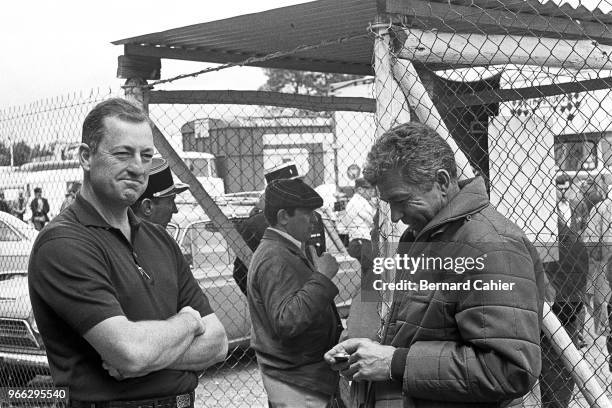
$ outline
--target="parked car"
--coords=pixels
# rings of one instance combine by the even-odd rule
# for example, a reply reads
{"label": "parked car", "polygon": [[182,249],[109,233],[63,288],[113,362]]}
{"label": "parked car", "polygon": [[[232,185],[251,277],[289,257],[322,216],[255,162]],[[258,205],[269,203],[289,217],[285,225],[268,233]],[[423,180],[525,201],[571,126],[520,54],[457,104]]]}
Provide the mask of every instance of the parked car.
{"label": "parked car", "polygon": [[27,269],[28,261],[31,249],[34,241],[37,235],[37,232],[32,225],[20,220],[12,215],[4,212],[0,212],[0,272]]}
{"label": "parked car", "polygon": [[[199,206],[190,204],[180,204],[179,210],[168,227],[168,232],[176,239],[192,266],[192,272],[210,301],[213,308],[226,329],[230,344],[230,351],[239,346],[248,345],[250,334],[250,318],[245,296],[241,293],[232,276],[234,254],[216,225],[210,220]],[[33,318],[28,289],[26,267],[18,271],[7,271],[0,274],[0,386],[25,386],[38,374],[50,375],[44,346]],[[343,247],[339,248],[328,238],[327,247],[329,252],[335,255],[340,265],[340,269],[334,281],[341,290],[336,300],[342,318],[346,318],[351,299],[359,287],[359,267],[357,261],[349,257]],[[247,217],[251,207],[236,205],[227,205],[222,207],[227,216],[234,222],[238,222]],[[33,236],[25,234],[30,237],[29,244],[30,249],[33,242]]]}

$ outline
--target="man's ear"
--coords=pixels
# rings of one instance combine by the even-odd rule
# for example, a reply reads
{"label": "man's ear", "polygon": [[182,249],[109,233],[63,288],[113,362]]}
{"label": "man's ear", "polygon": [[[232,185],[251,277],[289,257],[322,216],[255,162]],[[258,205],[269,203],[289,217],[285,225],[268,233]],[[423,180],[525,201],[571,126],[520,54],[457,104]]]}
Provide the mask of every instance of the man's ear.
{"label": "man's ear", "polygon": [[289,215],[287,211],[285,209],[281,209],[277,211],[277,221],[279,225],[283,225],[283,226],[287,224],[289,219]]}
{"label": "man's ear", "polygon": [[143,214],[149,217],[152,213],[152,209],[153,203],[151,199],[147,198],[146,198],[141,201],[140,205],[140,209]]}
{"label": "man's ear", "polygon": [[438,185],[440,190],[443,194],[447,194],[451,184],[451,178],[449,173],[444,169],[439,169],[436,173],[436,182]]}
{"label": "man's ear", "polygon": [[79,147],[78,154],[78,158],[81,166],[85,171],[89,171],[90,169],[90,161],[91,155],[92,153],[90,148],[87,144],[83,143],[81,143]]}

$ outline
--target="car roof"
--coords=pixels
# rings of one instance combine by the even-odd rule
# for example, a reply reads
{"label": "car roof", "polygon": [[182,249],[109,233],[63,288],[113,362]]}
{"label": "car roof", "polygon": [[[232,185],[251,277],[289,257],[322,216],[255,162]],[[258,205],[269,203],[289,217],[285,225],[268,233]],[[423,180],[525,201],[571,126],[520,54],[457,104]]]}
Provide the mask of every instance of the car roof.
{"label": "car roof", "polygon": [[30,239],[34,240],[37,236],[37,232],[32,225],[29,224],[8,213],[0,211],[0,220],[4,222],[25,235]]}

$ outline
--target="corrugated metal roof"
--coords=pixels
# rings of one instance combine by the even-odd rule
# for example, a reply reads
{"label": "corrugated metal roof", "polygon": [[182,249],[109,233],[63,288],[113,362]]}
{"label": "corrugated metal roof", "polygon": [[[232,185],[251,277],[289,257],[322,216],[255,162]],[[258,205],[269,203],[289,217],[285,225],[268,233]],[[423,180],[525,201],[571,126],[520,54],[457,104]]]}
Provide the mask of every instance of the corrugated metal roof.
{"label": "corrugated metal roof", "polygon": [[[377,16],[377,3],[395,20],[417,27],[436,28],[446,31],[545,35],[554,37],[594,39],[603,43],[612,44],[612,16],[597,9],[591,11],[582,6],[574,8],[568,4],[559,6],[551,1],[542,4],[537,0],[374,0],[319,0],[313,2],[179,28],[125,39],[112,43],[125,45],[125,54],[221,63],[242,61],[252,56],[261,56],[280,51],[290,51],[302,45],[315,45],[322,42],[366,34],[369,25]],[[254,66],[331,72],[340,72],[365,75],[372,74],[371,66],[373,47],[371,38],[363,37],[306,51],[264,62],[249,64]],[[501,27],[498,21],[505,21]]]}

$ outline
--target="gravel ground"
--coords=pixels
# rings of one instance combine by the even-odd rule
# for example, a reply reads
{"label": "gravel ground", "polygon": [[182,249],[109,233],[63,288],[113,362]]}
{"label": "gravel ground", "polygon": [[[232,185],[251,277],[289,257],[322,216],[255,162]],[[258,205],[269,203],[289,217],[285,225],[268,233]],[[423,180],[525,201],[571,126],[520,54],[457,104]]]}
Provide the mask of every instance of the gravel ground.
{"label": "gravel ground", "polygon": [[225,407],[230,408],[267,407],[267,399],[253,351],[236,349],[224,364],[211,368],[200,378],[199,386],[196,390],[196,407]]}
{"label": "gravel ground", "polygon": [[[231,408],[256,407],[267,408],[266,397],[254,355],[252,351],[237,350],[233,354],[240,357],[231,358],[222,365],[210,370],[200,379],[200,384],[196,391],[196,407],[214,407],[221,406]],[[590,329],[585,334],[588,346],[581,350],[597,380],[612,402],[612,376],[609,371],[605,353],[606,348],[604,335],[594,336]],[[589,404],[576,386],[574,396],[570,404],[570,408],[588,408]]]}

